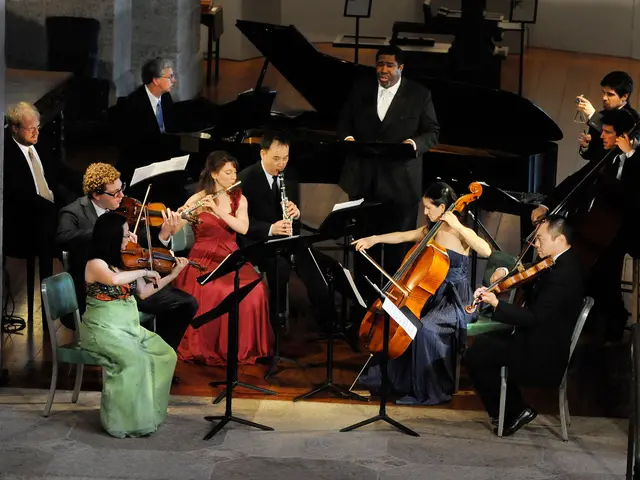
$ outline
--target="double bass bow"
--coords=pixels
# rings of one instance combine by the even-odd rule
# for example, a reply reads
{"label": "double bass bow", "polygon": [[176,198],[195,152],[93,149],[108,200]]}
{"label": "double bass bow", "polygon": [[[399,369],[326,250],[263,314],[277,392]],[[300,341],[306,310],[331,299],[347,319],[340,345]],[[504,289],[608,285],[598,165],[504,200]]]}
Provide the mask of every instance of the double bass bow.
{"label": "double bass bow", "polygon": [[[449,269],[449,257],[445,250],[438,247],[433,241],[443,222],[439,220],[428,232],[424,239],[414,245],[405,257],[398,271],[391,277],[364,251],[359,251],[390,281],[382,290],[398,309],[406,305],[414,315],[419,318],[423,307],[427,301],[440,286],[446,277]],[[359,335],[371,353],[381,352],[383,348],[383,319],[382,302],[378,299],[370,307],[360,326]],[[397,358],[406,351],[412,340],[410,336],[395,322],[391,321],[388,352],[391,359]],[[462,212],[468,204],[478,199],[482,193],[482,184],[474,182],[469,187],[470,193],[462,196],[446,210],[452,212]]]}
{"label": "double bass bow", "polygon": [[[616,146],[606,152],[600,160],[583,168],[590,167],[585,175],[555,207],[539,218],[535,229],[526,241],[530,241],[536,235],[537,229],[545,217],[553,215],[562,215],[569,219],[572,225],[574,233],[573,245],[581,257],[584,264],[589,267],[593,266],[600,255],[614,240],[624,221],[624,209],[630,200],[621,195],[622,189],[621,183],[616,177],[616,172],[607,171],[607,167],[613,167],[615,158],[623,152]],[[634,125],[625,134],[632,139],[637,136],[640,122],[634,119]],[[580,197],[578,202],[573,201],[576,197]]]}

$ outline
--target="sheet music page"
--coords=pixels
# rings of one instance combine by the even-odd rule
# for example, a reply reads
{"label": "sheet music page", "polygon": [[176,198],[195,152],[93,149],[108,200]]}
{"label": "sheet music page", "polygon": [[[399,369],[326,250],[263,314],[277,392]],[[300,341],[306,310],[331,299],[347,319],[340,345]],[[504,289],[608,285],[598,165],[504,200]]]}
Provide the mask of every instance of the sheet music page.
{"label": "sheet music page", "polygon": [[211,271],[203,281],[199,282],[202,285],[206,284],[214,273],[221,267],[232,254],[228,254],[218,266],[212,271]]}
{"label": "sheet music page", "polygon": [[405,316],[403,312],[399,309],[386,297],[383,303],[383,308],[398,325],[409,335],[412,340],[415,339],[417,332],[417,327]]}
{"label": "sheet music page", "polygon": [[347,279],[350,285],[356,296],[358,302],[362,307],[366,309],[367,307],[366,303],[365,303],[360,294],[355,284],[352,276],[350,272],[347,268],[343,267],[342,268]]}
{"label": "sheet music page", "polygon": [[364,202],[364,198],[362,198],[362,199],[335,204],[332,210],[332,212],[347,208],[355,207],[360,205]]}
{"label": "sheet music page", "polygon": [[189,155],[179,157],[175,157],[168,160],[154,163],[143,167],[137,168],[134,172],[130,185],[132,186],[140,182],[152,177],[165,173],[184,170],[189,160]]}

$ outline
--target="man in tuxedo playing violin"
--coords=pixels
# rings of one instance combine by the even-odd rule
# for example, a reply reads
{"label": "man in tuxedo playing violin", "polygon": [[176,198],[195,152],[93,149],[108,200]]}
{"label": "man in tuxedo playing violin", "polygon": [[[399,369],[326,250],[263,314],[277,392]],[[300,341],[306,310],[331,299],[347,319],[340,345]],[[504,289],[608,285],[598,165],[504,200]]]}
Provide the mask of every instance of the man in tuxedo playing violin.
{"label": "man in tuxedo playing violin", "polygon": [[[541,258],[553,257],[554,265],[542,273],[525,291],[526,296],[525,307],[498,300],[495,294],[483,287],[476,290],[475,297],[494,308],[492,320],[514,326],[513,330],[491,332],[477,336],[465,355],[465,364],[473,384],[497,430],[501,378],[500,371],[502,366],[508,367],[508,379],[504,436],[510,435],[535,418],[537,413],[525,404],[518,387],[559,385],[567,364],[571,338],[583,300],[583,269],[577,254],[571,247],[572,231],[566,220],[559,216],[549,216],[539,227],[534,243]],[[492,280],[503,274],[496,271]]]}
{"label": "man in tuxedo playing violin", "polygon": [[[635,153],[636,142],[630,139],[628,133],[639,119],[624,108],[603,111],[600,119],[602,131],[600,137],[602,148],[597,152],[592,152],[593,156],[589,163],[560,183],[546,199],[543,204],[532,212],[533,222],[555,209],[573,189],[604,156],[610,153],[603,173],[621,186],[616,193],[618,197],[610,196],[605,200],[613,206],[619,205],[623,219],[622,225],[612,243],[602,251],[590,272],[587,294],[594,298],[595,304],[590,315],[592,326],[600,326],[605,328],[604,341],[620,341],[629,315],[624,306],[620,285],[625,255],[628,253],[637,258],[640,253],[637,243],[637,236],[633,234],[635,221],[640,213],[636,196],[637,186],[640,181],[640,161]],[[611,152],[617,147],[617,152]]]}
{"label": "man in tuxedo playing violin", "polygon": [[[83,189],[85,196],[79,198],[60,211],[56,242],[61,249],[69,252],[69,272],[74,280],[80,313],[84,313],[86,295],[85,291],[84,272],[89,253],[88,248],[95,223],[99,216],[108,211],[114,211],[118,209],[124,196],[125,185],[120,178],[120,172],[110,165],[103,163],[93,163],[87,168],[83,180]],[[192,296],[169,285],[143,301],[137,298],[139,310],[156,316],[157,332],[172,348],[177,349],[187,327],[197,310],[198,304]],[[168,209],[162,212],[164,222],[157,236],[153,238],[152,245],[170,248],[171,238],[180,228],[181,215]],[[73,319],[62,319],[63,324],[68,328],[74,329]],[[145,229],[141,228],[142,235],[146,236]]]}

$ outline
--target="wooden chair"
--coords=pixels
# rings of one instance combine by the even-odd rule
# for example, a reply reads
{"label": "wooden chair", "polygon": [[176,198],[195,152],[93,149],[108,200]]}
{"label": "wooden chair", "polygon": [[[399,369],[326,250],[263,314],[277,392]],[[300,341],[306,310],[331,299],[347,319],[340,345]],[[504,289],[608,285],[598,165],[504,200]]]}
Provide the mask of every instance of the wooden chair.
{"label": "wooden chair", "polygon": [[[562,437],[565,443],[568,441],[568,436],[567,425],[570,425],[570,416],[566,392],[568,371],[571,359],[585,323],[590,311],[594,304],[594,300],[590,297],[585,297],[571,339],[569,354],[563,377],[559,386],[559,409],[562,432]],[[503,436],[504,419],[506,402],[507,380],[508,370],[506,366],[501,367],[501,385],[499,409],[498,434],[499,438]]]}

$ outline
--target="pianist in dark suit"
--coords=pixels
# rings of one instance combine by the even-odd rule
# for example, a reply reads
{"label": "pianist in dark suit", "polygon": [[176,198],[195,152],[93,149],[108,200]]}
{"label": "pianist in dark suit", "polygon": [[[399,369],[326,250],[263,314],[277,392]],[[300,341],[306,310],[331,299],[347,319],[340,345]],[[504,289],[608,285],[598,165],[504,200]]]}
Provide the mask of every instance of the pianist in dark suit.
{"label": "pianist in dark suit", "polygon": [[[381,223],[373,233],[379,234],[397,231],[415,230],[423,187],[422,156],[438,142],[439,128],[429,89],[401,76],[404,66],[404,53],[396,46],[388,46],[378,50],[376,57],[376,78],[366,78],[355,85],[341,114],[337,129],[338,138],[366,142],[409,143],[415,152],[407,159],[375,162],[365,159],[351,158],[345,163],[339,184],[352,199],[363,198],[367,201],[380,201],[387,205],[386,214],[380,215]],[[407,250],[405,245],[385,247],[385,269],[394,274]]]}
{"label": "pianist in dark suit", "polygon": [[635,197],[640,179],[640,160],[634,150],[636,142],[630,140],[627,134],[636,123],[636,117],[625,109],[615,109],[602,112],[601,117],[602,131],[600,138],[603,146],[589,163],[560,183],[545,200],[544,204],[532,212],[533,221],[555,208],[585,176],[605,154],[618,147],[618,154],[611,156],[611,163],[607,167],[607,173],[620,181],[620,199],[609,199],[620,206],[624,218],[622,226],[613,242],[600,255],[590,272],[587,293],[594,298],[595,303],[590,316],[590,327],[605,327],[604,341],[617,341],[621,339],[628,316],[623,300],[620,283],[625,255],[628,253],[636,258],[640,255],[634,228],[640,210]]}
{"label": "pianist in dark suit", "polygon": [[600,84],[602,88],[602,102],[603,110],[596,112],[594,107],[589,100],[582,96],[577,96],[577,110],[587,119],[587,123],[589,130],[587,134],[583,133],[579,135],[579,152],[582,158],[589,160],[597,159],[601,158],[601,151],[604,146],[600,137],[602,130],[602,122],[601,117],[604,111],[621,109],[625,110],[632,114],[635,118],[640,118],[637,113],[630,105],[628,100],[633,91],[634,85],[633,79],[625,72],[621,71],[613,71],[604,76]]}
{"label": "pianist in dark suit", "polygon": [[[69,273],[73,276],[80,312],[84,312],[86,295],[85,291],[84,272],[94,225],[99,217],[106,212],[117,210],[124,196],[123,190],[127,186],[120,180],[120,172],[110,165],[103,163],[94,163],[89,166],[84,174],[83,187],[85,195],[61,209],[56,238],[56,243],[61,249],[69,252]],[[196,313],[198,306],[196,300],[191,296],[171,286],[167,286],[155,294],[143,300],[137,298],[139,311],[156,315],[157,332],[172,348],[177,349],[189,322]],[[170,247],[171,237],[181,226],[180,215],[174,212],[169,214],[159,231],[152,230],[152,246]],[[69,328],[74,329],[73,323],[63,319],[63,324]],[[141,238],[139,242],[146,248],[146,240]],[[140,228],[139,233],[144,237],[145,228]]]}
{"label": "pianist in dark suit", "polygon": [[[248,203],[249,228],[245,236],[238,236],[238,243],[242,247],[252,243],[270,238],[283,238],[291,234],[299,234],[301,213],[298,207],[299,199],[299,184],[286,169],[289,157],[290,137],[285,131],[266,130],[262,137],[260,154],[261,160],[241,171],[238,178],[242,183],[241,187]],[[294,265],[291,264],[290,255],[284,255],[273,258],[265,258],[256,263],[260,270],[266,273],[271,295],[272,317],[277,313],[281,324],[285,321],[283,315],[286,309],[286,285],[293,266],[305,285],[319,324],[323,327],[336,312],[330,307],[333,303],[328,301],[328,290],[307,248],[294,252]],[[284,173],[285,194],[288,199],[286,213],[291,220],[283,219],[285,213],[282,208],[280,184],[278,177],[279,171]],[[275,297],[276,281],[278,286],[278,298]],[[314,256],[320,256],[319,252],[312,249]],[[278,270],[276,278],[276,261],[278,266]]]}
{"label": "pianist in dark suit", "polygon": [[520,393],[519,387],[558,386],[567,364],[571,338],[581,307],[584,291],[584,274],[579,257],[571,248],[572,232],[565,219],[558,216],[550,216],[540,227],[535,240],[535,245],[541,258],[552,256],[556,264],[542,273],[526,291],[526,308],[497,299],[495,294],[482,287],[474,293],[494,309],[492,320],[510,325],[515,329],[492,332],[477,336],[465,355],[465,364],[474,386],[495,426],[497,426],[500,391],[500,371],[502,366],[508,367],[508,377],[504,436],[510,435],[535,418],[537,414],[534,409],[526,405]]}
{"label": "pianist in dark suit", "polygon": [[52,158],[47,148],[37,148],[40,130],[40,114],[32,104],[24,102],[9,106],[7,113],[8,128],[5,132],[4,151],[4,219],[3,223],[4,239],[4,255],[12,257],[24,258],[30,255],[38,256],[40,267],[40,278],[44,279],[52,274],[52,262],[55,252],[53,248],[58,211],[74,195],[60,182],[61,165]]}
{"label": "pianist in dark suit", "polygon": [[[171,96],[171,91],[176,82],[176,75],[173,70],[171,62],[161,58],[156,58],[146,62],[142,67],[141,72],[142,85],[135,90],[127,97],[119,100],[117,107],[117,127],[120,150],[117,166],[122,173],[123,180],[129,184],[135,169],[155,162],[162,161],[181,155],[176,139],[163,134],[182,131],[181,118],[177,111]],[[185,180],[180,174],[171,173],[154,179],[154,185],[150,194],[153,201],[160,201],[174,208],[181,206],[187,194],[183,191]],[[142,200],[147,184],[146,182],[133,187],[130,193]]]}

